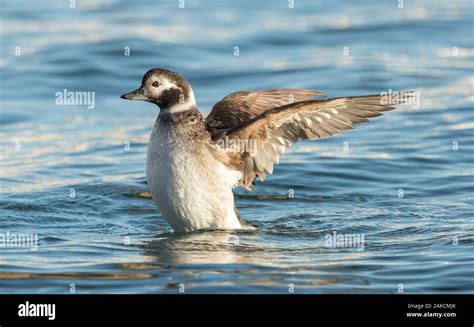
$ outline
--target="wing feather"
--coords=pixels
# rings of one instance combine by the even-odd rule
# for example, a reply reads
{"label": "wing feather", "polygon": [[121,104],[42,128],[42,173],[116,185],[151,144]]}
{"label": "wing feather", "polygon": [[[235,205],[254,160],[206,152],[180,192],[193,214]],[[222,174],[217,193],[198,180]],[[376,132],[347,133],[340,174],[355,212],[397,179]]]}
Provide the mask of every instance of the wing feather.
{"label": "wing feather", "polygon": [[[235,140],[244,141],[254,145],[246,148],[253,148],[254,152],[245,150],[241,152],[241,163],[240,168],[244,174],[239,184],[248,189],[252,189],[252,183],[257,176],[262,182],[266,175],[272,173],[274,164],[278,164],[280,156],[284,154],[285,149],[299,140],[311,140],[339,134],[346,130],[353,129],[355,123],[367,122],[369,118],[380,116],[383,112],[395,109],[394,105],[384,104],[380,95],[351,97],[320,100],[309,100],[292,103],[266,110],[250,119],[213,136],[218,139],[224,137]],[[398,96],[407,99],[413,97],[413,92],[401,92]]]}
{"label": "wing feather", "polygon": [[271,90],[249,91],[240,91],[228,95],[214,105],[210,113],[206,119],[208,129],[213,130],[225,129],[234,127],[242,123],[255,117],[269,109],[282,106],[291,103],[304,101],[313,99],[318,96],[325,96],[322,92],[314,90],[304,89],[269,89]]}

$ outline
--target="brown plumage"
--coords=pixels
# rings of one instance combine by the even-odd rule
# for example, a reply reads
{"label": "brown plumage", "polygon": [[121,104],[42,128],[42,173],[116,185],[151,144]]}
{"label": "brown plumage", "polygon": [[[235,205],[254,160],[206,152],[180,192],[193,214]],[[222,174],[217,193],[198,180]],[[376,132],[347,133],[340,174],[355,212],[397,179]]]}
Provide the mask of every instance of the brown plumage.
{"label": "brown plumage", "polygon": [[[247,150],[237,152],[233,151],[228,152],[229,158],[243,173],[243,177],[239,182],[242,187],[252,190],[252,183],[257,176],[262,182],[266,175],[272,173],[274,164],[278,164],[280,156],[284,154],[285,149],[299,140],[311,140],[338,134],[345,130],[354,128],[354,123],[368,122],[368,118],[380,116],[384,112],[396,108],[383,103],[380,95],[350,97],[319,100],[306,100],[282,105],[267,109],[276,104],[281,104],[285,96],[289,96],[291,90],[272,90],[268,91],[248,92],[243,93],[239,92],[226,97],[215,106],[206,121],[209,129],[213,135],[214,142],[221,140],[240,141],[245,140],[249,145]],[[322,95],[319,91],[297,90],[295,99],[306,98],[311,95]],[[403,99],[411,97],[413,93],[405,93]],[[225,130],[213,129],[217,126],[225,126]],[[274,100],[270,95],[276,93],[280,95]]]}
{"label": "brown plumage", "polygon": [[322,92],[314,90],[304,89],[270,89],[272,90],[250,91],[240,91],[228,95],[214,105],[206,120],[209,130],[227,129],[238,125],[255,117],[269,109],[279,107],[291,103],[314,99],[317,96],[325,96]]}

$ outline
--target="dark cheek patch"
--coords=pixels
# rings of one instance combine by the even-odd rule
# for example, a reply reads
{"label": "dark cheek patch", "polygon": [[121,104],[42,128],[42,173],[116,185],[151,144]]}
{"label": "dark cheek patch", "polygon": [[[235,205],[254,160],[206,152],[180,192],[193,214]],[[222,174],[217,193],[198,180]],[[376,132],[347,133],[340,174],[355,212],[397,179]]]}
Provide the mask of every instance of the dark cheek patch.
{"label": "dark cheek patch", "polygon": [[166,108],[170,107],[176,104],[180,103],[180,98],[184,98],[181,96],[182,92],[180,89],[176,88],[169,88],[171,89],[164,90],[160,96],[159,103],[162,106]]}

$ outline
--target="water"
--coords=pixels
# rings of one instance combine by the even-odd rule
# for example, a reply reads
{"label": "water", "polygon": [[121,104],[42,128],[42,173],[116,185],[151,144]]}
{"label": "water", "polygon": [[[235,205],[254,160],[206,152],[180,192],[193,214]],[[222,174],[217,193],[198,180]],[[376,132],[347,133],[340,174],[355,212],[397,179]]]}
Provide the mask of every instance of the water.
{"label": "water", "polygon": [[[221,1],[186,1],[186,9],[178,9],[178,2],[108,1],[96,2],[80,0],[72,10],[68,1],[4,1],[1,8],[0,233],[31,233],[38,236],[38,248],[3,247],[0,253],[0,293],[69,293],[73,287],[77,293],[177,293],[183,286],[186,293],[287,293],[294,285],[294,293],[399,293],[474,293],[474,223],[474,189],[473,32],[473,9],[470,1],[406,1],[403,9],[398,9],[396,1],[352,1],[320,4],[299,0],[291,10],[286,1],[269,2],[240,1],[238,5]],[[173,234],[148,194],[145,175],[146,148],[157,111],[151,104],[119,100],[120,95],[137,87],[144,72],[155,66],[180,71],[193,85],[201,110],[207,114],[215,101],[236,90],[281,87],[302,87],[323,90],[330,96],[374,94],[391,89],[420,91],[421,107],[396,110],[341,136],[297,144],[285,157],[263,184],[259,183],[254,193],[236,190],[236,205],[244,218],[258,228],[254,231],[203,231],[186,234]],[[95,91],[95,108],[55,105],[56,91]],[[325,245],[327,233],[364,235],[364,248],[332,248]],[[130,47],[131,56],[124,56],[124,47]],[[240,56],[233,56],[237,46]]]}

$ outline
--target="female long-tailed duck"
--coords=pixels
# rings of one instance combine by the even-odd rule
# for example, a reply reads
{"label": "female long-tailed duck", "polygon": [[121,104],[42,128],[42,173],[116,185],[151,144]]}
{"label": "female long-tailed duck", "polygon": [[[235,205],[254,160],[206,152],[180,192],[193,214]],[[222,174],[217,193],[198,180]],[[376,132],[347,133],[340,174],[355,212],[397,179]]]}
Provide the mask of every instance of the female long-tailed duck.
{"label": "female long-tailed duck", "polygon": [[[149,143],[147,157],[147,179],[151,195],[165,219],[176,232],[184,232],[202,229],[232,229],[253,228],[242,220],[234,204],[233,188],[240,186],[252,191],[254,180],[258,177],[262,182],[266,175],[272,173],[273,165],[278,163],[286,148],[299,140],[312,140],[337,134],[354,127],[353,123],[367,122],[369,118],[379,116],[385,111],[394,109],[393,103],[384,103],[381,95],[315,99],[324,96],[322,92],[305,89],[277,89],[254,91],[241,91],[228,95],[214,105],[208,117],[204,118],[198,110],[192,88],[185,78],[173,71],[157,68],[148,71],[144,76],[140,88],[120,97],[129,100],[143,100],[156,104],[160,109]],[[407,98],[410,93],[398,93],[399,99]]]}

